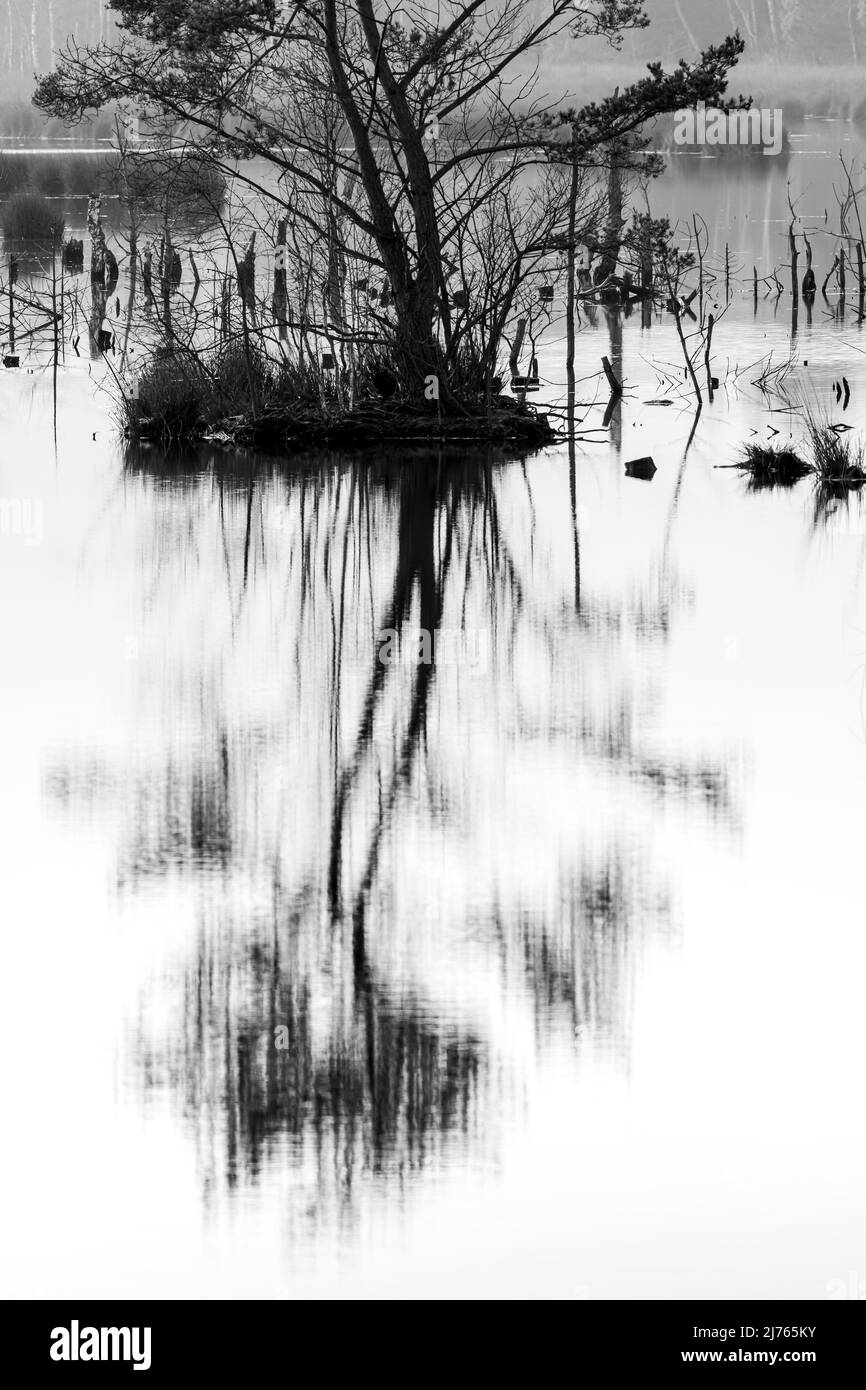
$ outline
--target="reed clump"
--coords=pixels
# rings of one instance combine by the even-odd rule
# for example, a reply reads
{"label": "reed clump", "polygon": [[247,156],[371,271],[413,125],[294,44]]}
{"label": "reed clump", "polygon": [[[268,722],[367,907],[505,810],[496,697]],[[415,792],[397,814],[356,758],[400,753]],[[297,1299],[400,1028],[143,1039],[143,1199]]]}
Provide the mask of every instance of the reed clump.
{"label": "reed clump", "polygon": [[750,485],[754,490],[791,487],[811,472],[810,466],[796,451],[788,447],[776,447],[752,444],[745,447],[743,457],[738,467],[749,474]]}
{"label": "reed clump", "polygon": [[206,409],[209,393],[209,381],[205,367],[191,354],[157,353],[137,380],[138,399],[123,398],[126,427],[139,427],[142,421],[152,422],[152,434],[170,440],[196,436],[206,424]]}
{"label": "reed clump", "polygon": [[350,373],[341,364],[342,382],[337,386],[338,365],[330,353],[328,365],[314,357],[273,361],[253,345],[237,341],[202,355],[178,347],[159,350],[137,376],[137,392],[124,394],[121,407],[122,423],[128,439],[176,442],[206,439],[271,448],[300,448],[313,444],[368,445],[387,439],[419,442],[439,437],[455,441],[524,442],[528,448],[550,443],[556,438],[546,416],[507,398],[458,410],[449,416],[438,408],[438,402],[418,403],[402,399],[380,349],[368,361],[356,361]]}
{"label": "reed clump", "polygon": [[811,477],[817,490],[826,496],[841,497],[866,485],[866,447],[852,429],[832,422],[826,414],[810,403],[802,405],[805,427],[805,438],[800,452],[789,446],[754,444],[745,446],[738,468],[749,475],[750,487],[755,489],[792,486],[807,476]]}
{"label": "reed clump", "polygon": [[850,432],[843,432],[809,412],[806,424],[807,436],[811,451],[811,469],[817,486],[825,491],[840,494],[862,487],[866,480],[863,442],[850,438]]}

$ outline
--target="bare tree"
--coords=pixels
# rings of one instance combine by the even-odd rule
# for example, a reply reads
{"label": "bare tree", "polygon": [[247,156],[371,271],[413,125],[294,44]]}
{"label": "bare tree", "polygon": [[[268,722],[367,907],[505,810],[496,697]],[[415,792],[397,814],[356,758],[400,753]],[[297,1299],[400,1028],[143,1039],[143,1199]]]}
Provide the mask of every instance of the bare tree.
{"label": "bare tree", "polygon": [[[339,223],[353,231],[340,249],[357,272],[380,276],[399,380],[408,398],[421,401],[433,377],[447,402],[453,398],[452,384],[468,352],[480,353],[474,373],[489,379],[514,293],[549,245],[545,239],[567,226],[568,204],[561,181],[536,175],[549,167],[549,111],[536,92],[535,61],[545,44],[598,36],[617,46],[625,32],[648,23],[640,0],[554,0],[541,11],[529,0],[506,0],[492,8],[482,0],[448,1],[435,12],[423,4],[370,0],[243,1],[226,7],[159,0],[118,0],[113,6],[125,28],[119,40],[82,49],[71,40],[52,73],[41,80],[36,97],[39,107],[72,120],[117,99],[131,100],[188,131],[252,190],[280,197],[290,217],[316,229]],[[654,63],[645,79],[606,100],[569,113],[589,165],[599,145],[621,140],[653,116],[699,100],[720,101],[742,45],[736,36],[667,75]],[[506,208],[510,218],[506,240],[499,239],[498,296],[490,302],[490,268],[483,272],[469,250]],[[339,113],[340,139],[320,114],[333,101]],[[271,173],[265,182],[245,159],[267,160]]]}

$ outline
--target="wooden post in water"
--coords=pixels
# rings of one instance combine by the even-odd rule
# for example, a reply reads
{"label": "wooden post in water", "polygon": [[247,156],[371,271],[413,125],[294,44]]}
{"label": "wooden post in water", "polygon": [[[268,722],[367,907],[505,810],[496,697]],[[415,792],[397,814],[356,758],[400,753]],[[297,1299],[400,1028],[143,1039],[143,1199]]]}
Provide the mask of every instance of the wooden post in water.
{"label": "wooden post in water", "polygon": [[288,338],[287,252],[287,218],[281,218],[278,223],[274,271],[272,307],[273,320],[279,329],[279,339],[285,342]]}
{"label": "wooden post in water", "polygon": [[612,396],[621,396],[623,392],[623,385],[616,376],[608,356],[602,356],[602,365]]}
{"label": "wooden post in water", "polygon": [[236,266],[237,287],[241,308],[241,325],[245,367],[253,411],[257,416],[259,409],[258,386],[253,359],[253,352],[250,331],[250,320],[255,327],[256,321],[255,292],[256,232],[254,229],[246,252],[242,260],[238,260],[233,245],[229,247]]}
{"label": "wooden post in water", "polygon": [[641,240],[640,253],[640,265],[642,298],[641,313],[642,328],[649,329],[652,325],[654,285],[654,263],[651,237],[645,223]]}
{"label": "wooden post in water", "polygon": [[134,314],[134,310],[137,286],[138,264],[138,233],[137,226],[134,222],[130,229],[130,255],[129,288],[122,351],[120,365],[120,373],[124,373],[127,367],[129,351],[129,342]]}
{"label": "wooden post in water", "polygon": [[693,227],[697,252],[699,275],[699,316],[701,324],[703,324],[704,312],[704,279],[703,252],[697,220],[697,214],[693,214]]}
{"label": "wooden post in water", "polygon": [[567,383],[567,426],[572,450],[575,425],[575,374],[574,367],[575,345],[575,328],[576,214],[580,171],[577,157],[576,126],[572,130],[573,145],[568,217],[567,268],[567,303],[566,308],[567,346],[566,361]]}
{"label": "wooden post in water", "polygon": [[61,322],[60,326],[61,338],[61,348],[62,360],[65,365],[66,360],[65,327],[65,272],[66,268],[61,239],[60,262],[60,306]]}
{"label": "wooden post in water", "polygon": [[54,348],[53,353],[54,359],[55,379],[59,358],[60,338],[57,287],[57,231],[55,227],[52,231],[53,240],[52,259],[52,316],[54,335]]}
{"label": "wooden post in water", "polygon": [[163,308],[164,330],[168,349],[172,351],[174,343],[174,335],[171,296],[171,278],[174,253],[167,207],[163,221],[163,233],[161,243],[160,273],[161,277],[161,292]]}
{"label": "wooden post in water", "polygon": [[16,346],[14,287],[17,280],[18,270],[17,258],[10,253],[9,264],[9,333],[8,331],[10,353],[14,355]]}
{"label": "wooden post in water", "polygon": [[715,321],[713,314],[708,315],[706,340],[705,361],[707,375],[708,395],[710,404],[713,404],[714,396],[715,382],[712,374],[711,359],[711,353],[713,333]]}
{"label": "wooden post in water", "polygon": [[237,286],[242,308],[244,332],[246,337],[248,322],[256,323],[255,283],[256,277],[256,240],[257,234],[254,230],[243,258],[237,265]]}
{"label": "wooden post in water", "polygon": [[107,298],[106,289],[107,249],[105,235],[101,220],[101,202],[100,195],[91,195],[88,207],[88,227],[91,243],[91,311],[89,319],[90,351],[92,360],[98,359],[102,354],[100,336],[106,312]]}
{"label": "wooden post in water", "polygon": [[615,273],[620,253],[622,237],[624,196],[623,177],[624,157],[627,153],[627,143],[614,140],[608,145],[609,155],[606,221],[596,283],[604,283]]}
{"label": "wooden post in water", "polygon": [[222,282],[220,325],[220,339],[224,344],[228,339],[231,332],[231,305],[234,277],[227,273]]}
{"label": "wooden post in water", "polygon": [[807,267],[802,286],[803,295],[808,304],[809,300],[814,298],[817,286],[813,266],[813,256],[811,244],[804,232],[804,239],[806,248],[807,262]]}
{"label": "wooden post in water", "polygon": [[58,377],[59,347],[60,340],[59,319],[57,304],[57,254],[58,240],[57,227],[52,227],[52,313],[53,335],[53,424],[55,447],[57,440],[57,399]]}
{"label": "wooden post in water", "polygon": [[826,291],[828,283],[837,269],[839,260],[838,255],[834,258],[834,261],[824,280],[822,287],[822,294],[826,299]]}
{"label": "wooden post in water", "polygon": [[250,332],[250,321],[256,327],[255,280],[256,258],[256,240],[257,234],[254,229],[246,252],[242,261],[236,261],[237,285],[241,306],[241,321],[245,362],[251,401],[255,415],[259,412],[259,394],[253,359],[253,347]]}
{"label": "wooden post in water", "polygon": [[194,286],[193,293],[190,302],[190,308],[194,308],[200,289],[201,279],[196,262],[194,258],[192,250],[190,248],[188,255],[193,276]]}
{"label": "wooden post in water", "polygon": [[817,284],[813,266],[813,253],[811,243],[804,231],[804,238],[807,260],[807,267],[802,284],[803,301],[805,305],[808,325],[812,326],[812,310],[817,289]]}
{"label": "wooden post in water", "polygon": [[799,291],[798,270],[799,256],[796,235],[796,215],[789,193],[788,202],[791,218],[789,226],[789,242],[791,261],[792,293],[792,322],[791,326],[792,338],[796,336],[798,328],[799,304]]}
{"label": "wooden post in water", "polygon": [[[525,318],[520,318],[517,323],[514,341],[510,355],[509,363],[512,379],[519,376],[519,364],[526,331],[527,322]],[[525,401],[525,392],[521,398]]]}

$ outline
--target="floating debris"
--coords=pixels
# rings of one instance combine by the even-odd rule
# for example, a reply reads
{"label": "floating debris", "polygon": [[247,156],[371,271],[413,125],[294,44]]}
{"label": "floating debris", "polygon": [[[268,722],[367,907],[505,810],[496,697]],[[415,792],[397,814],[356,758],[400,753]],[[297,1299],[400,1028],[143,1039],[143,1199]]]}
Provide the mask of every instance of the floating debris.
{"label": "floating debris", "polygon": [[625,467],[626,475],[631,478],[651,482],[658,471],[652,457],[645,457],[635,460],[626,462]]}

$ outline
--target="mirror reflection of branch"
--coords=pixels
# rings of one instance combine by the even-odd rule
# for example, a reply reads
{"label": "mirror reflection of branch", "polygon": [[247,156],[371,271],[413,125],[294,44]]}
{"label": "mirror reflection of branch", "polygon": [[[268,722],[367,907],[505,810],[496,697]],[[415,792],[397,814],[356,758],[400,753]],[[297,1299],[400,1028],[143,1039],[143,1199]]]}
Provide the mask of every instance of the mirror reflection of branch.
{"label": "mirror reflection of branch", "polygon": [[418,1176],[451,1149],[462,1150],[477,1129],[480,1106],[494,1119],[504,1109],[503,1080],[491,1066],[488,1043],[465,1023],[438,1025],[425,1000],[408,989],[396,992],[387,977],[372,976],[360,992],[340,985],[339,953],[332,949],[319,969],[299,946],[306,904],[290,903],[288,930],[242,921],[229,906],[211,903],[200,921],[195,954],[185,970],[176,999],[182,1012],[171,1030],[157,1031],[143,1023],[135,1044],[139,1083],[150,1092],[166,1089],[185,1101],[195,1115],[200,1167],[210,1192],[256,1185],[276,1161],[298,1167],[308,1155],[313,1161],[313,1185],[305,1184],[305,1219],[327,1226],[338,1212],[341,1221],[356,1218],[368,1177]]}
{"label": "mirror reflection of branch", "polygon": [[[184,1106],[200,1148],[202,1179],[209,1196],[290,1177],[312,1225],[356,1220],[372,1173],[397,1188],[444,1156],[473,1169],[496,1145],[497,1124],[526,1082],[526,1035],[541,1048],[603,1044],[606,1057],[628,1061],[636,969],[655,922],[669,940],[677,907],[663,865],[672,819],[705,837],[704,815],[735,823],[724,762],[658,725],[669,647],[693,599],[667,559],[616,592],[586,563],[580,609],[569,605],[564,553],[537,547],[531,466],[522,492],[518,470],[426,456],[410,471],[400,456],[360,462],[333,455],[329,469],[256,469],[228,456],[204,471],[213,449],[196,456],[153,449],[129,452],[128,465],[144,502],[129,541],[154,561],[140,570],[147,624],[136,706],[163,736],[129,758],[99,744],[59,752],[45,787],[76,823],[96,813],[116,815],[118,891],[142,903],[173,875],[194,913],[194,936],[142,1000],[128,1060],[141,1090]],[[438,662],[425,691],[413,666],[389,673],[343,820],[342,921],[329,913],[327,841],[336,785],[354,756],[372,635],[397,604],[404,639],[421,613],[426,624],[450,614],[489,631],[493,666],[488,685]],[[515,1028],[504,1028],[466,992],[456,1010],[439,1008],[442,960],[464,980],[504,983]],[[525,776],[542,751],[570,785],[608,786],[601,796],[556,801]],[[382,822],[409,735],[413,767]],[[108,511],[91,545],[116,546],[115,515]],[[544,856],[541,875],[514,871],[536,844]],[[169,657],[177,677],[168,690],[149,663]],[[209,612],[202,642],[188,645],[189,618]],[[256,557],[242,580],[252,514]],[[254,652],[267,689],[249,675]]]}
{"label": "mirror reflection of branch", "polygon": [[[380,631],[399,634],[411,613],[413,596],[417,584],[421,615],[421,629],[433,633],[438,628],[447,558],[442,561],[443,572],[437,581],[435,553],[437,490],[433,481],[419,469],[408,469],[401,482],[398,530],[398,552],[390,597],[380,620]],[[342,910],[345,824],[353,791],[371,747],[373,729],[386,686],[390,667],[379,659],[378,647],[373,656],[372,670],[352,753],[338,775],[330,830],[329,893],[331,912],[338,916]],[[409,770],[421,731],[433,670],[432,663],[419,666],[417,689],[411,702],[409,719],[394,780],[394,789]],[[353,917],[369,885],[384,822],[393,805],[393,792],[382,800]]]}

